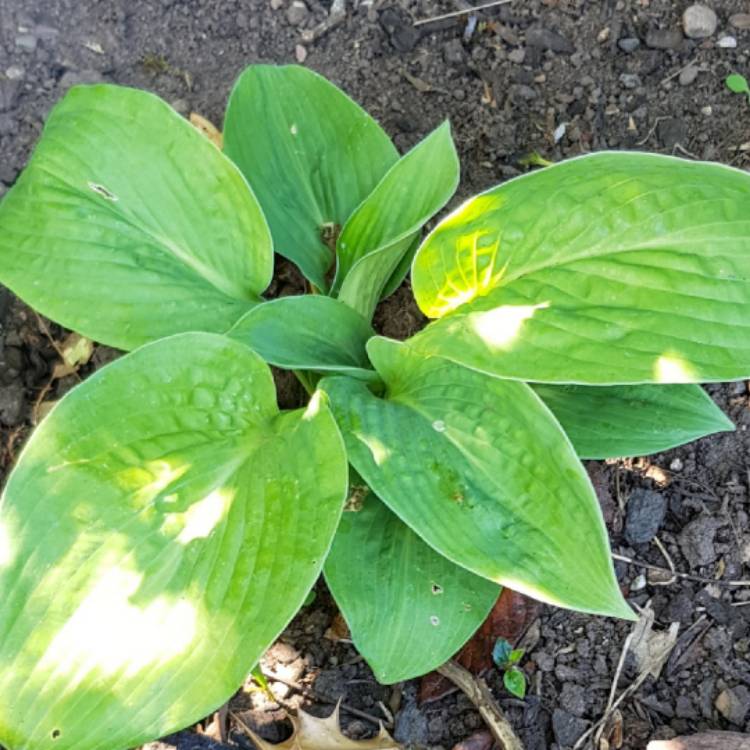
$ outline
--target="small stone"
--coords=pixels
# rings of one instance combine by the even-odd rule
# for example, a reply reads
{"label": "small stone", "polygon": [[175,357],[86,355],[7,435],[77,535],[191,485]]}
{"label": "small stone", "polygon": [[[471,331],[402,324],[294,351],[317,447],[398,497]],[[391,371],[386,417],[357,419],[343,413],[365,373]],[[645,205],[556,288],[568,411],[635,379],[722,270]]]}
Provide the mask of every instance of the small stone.
{"label": "small stone", "polygon": [[725,48],[729,49],[737,47],[737,40],[735,37],[728,35],[722,37],[718,40],[717,45],[721,48]]}
{"label": "small stone", "polygon": [[568,39],[557,32],[542,27],[530,28],[526,33],[526,42],[528,46],[544,50],[549,50],[555,52],[569,54],[573,52],[575,47]]}
{"label": "small stone", "polygon": [[679,536],[679,545],[691,568],[695,568],[713,563],[716,559],[717,554],[714,545],[714,540],[718,525],[716,520],[707,515],[701,515],[686,525]]}
{"label": "small stone", "polygon": [[625,537],[629,544],[644,544],[650,542],[657,534],[665,518],[667,505],[664,496],[657,492],[645,489],[636,489],[631,494],[627,502],[625,526]]}
{"label": "small stone", "polygon": [[526,50],[523,48],[516,48],[511,51],[508,55],[508,60],[515,64],[523,64],[526,56]]}
{"label": "small stone", "polygon": [[707,105],[701,108],[701,113],[705,116],[710,116],[713,114],[713,110],[711,105]]}
{"label": "small stone", "polygon": [[734,28],[742,30],[746,29],[750,29],[750,13],[738,13],[730,16],[729,22]]}
{"label": "small stone", "polygon": [[16,121],[8,114],[0,114],[0,136],[12,134],[16,130],[17,126]]}
{"label": "small stone", "polygon": [[579,717],[583,716],[587,711],[586,690],[583,686],[567,682],[563,686],[559,698],[561,707],[569,713]]}
{"label": "small stone", "polygon": [[189,103],[185,99],[179,98],[172,101],[171,104],[172,108],[179,114],[184,116],[188,114],[190,109]]}
{"label": "small stone", "polygon": [[5,72],[6,77],[11,80],[19,80],[23,78],[25,73],[24,69],[19,66],[13,65],[8,68]]}
{"label": "small stone", "polygon": [[16,37],[15,42],[16,46],[21,49],[27,51],[33,51],[36,49],[38,42],[38,38],[31,34],[21,34]]}
{"label": "small stone", "polygon": [[309,10],[306,4],[301,0],[293,0],[293,1],[286,11],[286,17],[289,24],[293,26],[298,26],[304,23],[307,19],[309,15]]}
{"label": "small stone", "polygon": [[672,460],[670,464],[670,470],[674,472],[681,472],[684,467],[682,460],[679,457]]}
{"label": "small stone", "polygon": [[23,386],[18,383],[13,383],[0,389],[0,423],[10,427],[14,426],[19,423],[23,411],[25,390]]}
{"label": "small stone", "polygon": [[716,709],[731,723],[737,726],[744,726],[745,719],[750,709],[750,690],[746,687],[741,685],[730,689],[726,689],[721,692],[716,699],[715,704]]}
{"label": "small stone", "polygon": [[620,82],[624,88],[629,89],[635,89],[641,85],[641,81],[640,77],[636,74],[630,73],[622,73],[619,78]]}
{"label": "small stone", "polygon": [[531,87],[525,84],[521,84],[516,87],[516,92],[519,98],[528,101],[535,99],[537,96],[537,92]]}
{"label": "small stone", "polygon": [[683,37],[678,29],[653,29],[648,32],[645,40],[648,47],[653,49],[670,50],[681,48],[683,41]]}
{"label": "small stone", "polygon": [[681,695],[677,697],[675,704],[675,713],[678,718],[691,719],[696,719],[700,717],[693,703],[688,696]]}
{"label": "small stone", "polygon": [[446,64],[450,66],[459,66],[463,64],[465,60],[465,50],[460,39],[454,38],[445,43],[443,47],[443,58]]}
{"label": "small stone", "polygon": [[630,37],[619,39],[618,46],[624,53],[631,54],[637,50],[640,46],[640,41],[638,38]]}
{"label": "small stone", "polygon": [[295,47],[295,57],[298,63],[303,64],[307,58],[308,53],[307,49],[304,45],[298,44]]}
{"label": "small stone", "polygon": [[270,0],[270,6],[272,10],[276,11],[282,8],[284,4],[284,0]]}
{"label": "small stone", "polygon": [[681,71],[678,81],[681,86],[688,86],[692,84],[696,79],[698,75],[699,71],[698,66],[690,65]]}
{"label": "small stone", "polygon": [[88,85],[103,82],[104,78],[100,72],[89,69],[85,69],[80,71],[69,70],[64,73],[59,82],[59,86],[62,90],[66,90],[75,85]]}
{"label": "small stone", "polygon": [[664,147],[671,149],[678,143],[683,143],[687,137],[687,128],[684,119],[675,117],[659,121],[657,128],[657,134]]}
{"label": "small stone", "polygon": [[711,36],[715,33],[718,23],[718,19],[715,12],[710,8],[705,5],[696,3],[688,7],[683,14],[683,28],[686,36],[693,39],[703,39]]}
{"label": "small stone", "polygon": [[588,727],[589,723],[561,709],[554,709],[552,719],[553,732],[556,741],[561,748],[571,748]]}
{"label": "small stone", "polygon": [[397,6],[391,6],[383,9],[378,16],[379,23],[389,36],[390,42],[397,51],[402,53],[409,52],[415,47],[421,37],[420,29],[414,26],[411,17],[404,9]]}

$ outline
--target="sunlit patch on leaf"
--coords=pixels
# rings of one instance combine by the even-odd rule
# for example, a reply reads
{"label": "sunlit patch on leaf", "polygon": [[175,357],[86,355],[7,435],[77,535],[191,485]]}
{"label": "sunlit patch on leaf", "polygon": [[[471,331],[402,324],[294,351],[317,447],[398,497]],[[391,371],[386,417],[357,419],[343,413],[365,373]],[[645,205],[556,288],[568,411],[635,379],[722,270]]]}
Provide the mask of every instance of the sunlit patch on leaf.
{"label": "sunlit patch on leaf", "polygon": [[665,354],[657,358],[654,367],[654,382],[667,384],[694,383],[702,381],[692,364],[679,355],[673,354]]}
{"label": "sunlit patch on leaf", "polygon": [[491,347],[501,349],[514,341],[521,332],[524,322],[532,318],[538,310],[549,308],[550,302],[543,302],[533,305],[521,305],[515,306],[505,305],[486,311],[472,314],[471,321],[474,330],[481,340]]}

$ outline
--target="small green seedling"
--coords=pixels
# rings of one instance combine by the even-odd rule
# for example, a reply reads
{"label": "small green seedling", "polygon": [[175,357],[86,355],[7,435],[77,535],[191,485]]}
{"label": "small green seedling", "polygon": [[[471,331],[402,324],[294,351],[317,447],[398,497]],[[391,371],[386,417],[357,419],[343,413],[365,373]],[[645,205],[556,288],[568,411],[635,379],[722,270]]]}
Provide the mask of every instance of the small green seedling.
{"label": "small green seedling", "polygon": [[[490,188],[451,210],[423,240],[422,229],[450,200],[459,182],[459,163],[447,122],[402,156],[377,122],[335,86],[305,68],[261,66],[246,69],[231,92],[223,129],[223,150],[151,93],[111,85],[75,86],[51,112],[30,163],[0,204],[0,281],[47,317],[87,338],[128,352],[70,391],[35,429],[0,498],[0,742],[8,750],[125,750],[187,726],[223,705],[305,602],[321,571],[351,630],[352,639],[381,682],[393,683],[426,673],[445,662],[474,634],[506,585],[548,603],[588,613],[634,619],[616,582],[603,515],[581,460],[646,455],[733,427],[698,384],[750,378],[750,174],[723,166],[642,153],[604,152],[561,162]],[[409,274],[416,303],[430,323],[404,342],[374,334],[373,311]],[[275,251],[296,265],[308,282],[299,295],[268,300]],[[297,409],[279,410],[271,365],[296,373],[310,396]],[[511,667],[509,689],[520,692],[518,671]]]}
{"label": "small green seedling", "polygon": [[725,82],[728,89],[734,93],[741,94],[745,94],[750,102],[750,87],[745,77],[737,73],[733,73],[727,77]]}
{"label": "small green seedling", "polygon": [[513,695],[521,699],[525,697],[527,686],[525,673],[517,666],[525,652],[521,649],[513,649],[510,643],[503,638],[499,638],[494,645],[492,655],[493,661],[503,674],[503,682],[506,689]]}

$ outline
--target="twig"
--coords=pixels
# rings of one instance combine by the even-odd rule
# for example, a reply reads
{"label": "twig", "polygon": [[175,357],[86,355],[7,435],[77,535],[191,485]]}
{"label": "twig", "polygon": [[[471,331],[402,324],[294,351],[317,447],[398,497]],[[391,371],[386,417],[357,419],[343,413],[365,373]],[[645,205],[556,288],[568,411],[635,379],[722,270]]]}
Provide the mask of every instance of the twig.
{"label": "twig", "polygon": [[[337,704],[340,699],[334,699],[313,689],[269,672],[264,672],[267,679],[274,682],[279,682],[314,700],[331,705]],[[378,717],[360,710],[347,704],[342,702],[340,705],[341,709],[346,711],[350,714],[366,720],[378,726],[382,723],[388,728],[393,728],[392,717],[384,713],[386,717],[385,721]]]}
{"label": "twig", "polygon": [[671,575],[669,581],[659,582],[651,581],[651,585],[665,586],[674,584],[677,580],[676,568],[673,561],[661,541],[656,537],[654,537],[654,542],[668,564]]}
{"label": "twig", "polygon": [[696,65],[699,59],[695,58],[663,79],[660,83],[662,86],[674,79],[678,77],[682,72],[692,66]]}
{"label": "twig", "polygon": [[467,670],[455,662],[449,661],[436,670],[457,685],[476,707],[498,743],[502,750],[524,750],[523,745],[496,703],[484,681],[475,677]]}
{"label": "twig", "polygon": [[655,132],[657,128],[659,123],[664,120],[669,119],[667,116],[660,116],[656,117],[652,127],[648,132],[646,136],[640,141],[636,143],[636,146],[640,146],[644,145],[651,137]]}
{"label": "twig", "polygon": [[492,1],[481,5],[450,12],[436,16],[415,21],[413,25],[417,26],[440,21],[484,10],[512,2],[512,0],[492,0]]}
{"label": "twig", "polygon": [[699,583],[714,584],[721,586],[736,588],[743,587],[750,587],[750,580],[731,580],[727,581],[720,579],[713,579],[670,570],[666,568],[637,560],[623,555],[612,553],[613,559],[640,567],[644,569],[662,573],[673,574],[675,578],[694,581]]}

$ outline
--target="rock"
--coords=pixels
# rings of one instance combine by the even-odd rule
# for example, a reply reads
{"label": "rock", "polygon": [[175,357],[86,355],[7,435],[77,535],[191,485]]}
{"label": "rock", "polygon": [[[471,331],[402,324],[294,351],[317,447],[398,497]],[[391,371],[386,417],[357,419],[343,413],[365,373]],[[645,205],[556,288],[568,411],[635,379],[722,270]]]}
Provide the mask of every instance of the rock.
{"label": "rock", "polygon": [[564,749],[572,748],[572,747],[581,735],[585,732],[589,725],[586,721],[570,714],[562,709],[555,709],[553,713],[552,720],[553,731],[556,742]]}
{"label": "rock", "polygon": [[286,16],[288,23],[293,26],[299,26],[307,20],[309,16],[309,10],[306,4],[301,0],[294,0],[287,9]]}
{"label": "rock", "polygon": [[465,58],[465,52],[464,47],[460,39],[454,38],[445,43],[443,47],[443,58],[446,64],[450,66],[460,66],[464,64]]}
{"label": "rock", "polygon": [[679,536],[679,545],[691,568],[695,568],[713,563],[716,559],[717,554],[714,545],[715,534],[719,524],[711,516],[701,515],[686,525]]}
{"label": "rock", "polygon": [[25,391],[23,386],[19,383],[12,383],[0,389],[0,422],[10,427],[14,426],[20,422],[23,411]]}
{"label": "rock", "polygon": [[104,82],[104,78],[100,72],[90,69],[84,69],[79,71],[73,70],[69,70],[64,73],[59,82],[60,88],[64,91],[76,85],[87,85]]}
{"label": "rock", "polygon": [[670,50],[678,49],[682,46],[683,40],[682,35],[678,29],[652,29],[647,34],[645,42],[648,47],[653,49]]}
{"label": "rock", "polygon": [[7,114],[0,114],[0,136],[12,134],[17,129],[17,124],[13,117]]}
{"label": "rock", "polygon": [[12,164],[5,162],[7,163],[0,163],[0,183],[3,183],[9,187],[13,185],[17,177],[18,171]]}
{"label": "rock", "polygon": [[295,47],[295,57],[298,63],[302,64],[306,61],[308,54],[307,49],[304,45],[298,44]]}
{"label": "rock", "polygon": [[640,41],[638,38],[630,37],[619,39],[618,46],[624,53],[631,54],[637,50],[640,46]]}
{"label": "rock", "polygon": [[379,15],[379,22],[381,26],[386,32],[393,47],[400,52],[409,52],[415,47],[420,38],[421,34],[418,28],[415,28],[409,14],[403,9],[396,6],[391,6],[382,10]]}
{"label": "rock", "polygon": [[661,494],[651,490],[637,489],[631,493],[627,503],[625,526],[625,536],[629,544],[643,544],[651,541],[656,535],[664,520],[667,506],[665,498]]}
{"label": "rock", "polygon": [[678,718],[691,719],[696,719],[700,717],[691,699],[685,695],[681,695],[677,697],[675,704],[675,713]]}
{"label": "rock", "polygon": [[524,62],[526,55],[526,50],[523,48],[516,48],[511,51],[508,55],[508,60],[515,64],[521,64]]}
{"label": "rock", "polygon": [[717,45],[721,48],[728,48],[728,49],[737,47],[737,41],[735,37],[727,35],[722,37],[718,40]]}
{"label": "rock", "polygon": [[570,54],[575,50],[574,46],[568,39],[557,32],[541,27],[530,28],[526,33],[526,42],[529,47],[552,51],[559,53]]}
{"label": "rock", "polygon": [[666,148],[671,149],[678,143],[683,143],[687,137],[687,127],[684,119],[680,118],[670,118],[660,121],[657,127],[657,134],[661,142]]}
{"label": "rock", "polygon": [[746,29],[750,29],[750,13],[737,13],[730,16],[729,21],[730,25],[737,29],[743,30]]}
{"label": "rock", "polygon": [[15,42],[16,46],[20,49],[31,52],[37,49],[36,48],[38,43],[38,38],[32,34],[20,34],[16,37]]}
{"label": "rock", "polygon": [[640,77],[636,74],[630,73],[624,73],[620,75],[619,79],[622,86],[627,89],[635,89],[641,85],[641,81]]}
{"label": "rock", "polygon": [[25,73],[24,69],[21,66],[13,65],[6,69],[5,74],[8,79],[13,80],[19,80],[23,78]]}
{"label": "rock", "polygon": [[18,80],[13,80],[9,78],[0,76],[0,112],[6,111],[13,108],[16,100],[19,88],[19,84]]}
{"label": "rock", "polygon": [[726,689],[721,692],[716,699],[715,704],[716,709],[730,722],[737,726],[744,726],[745,719],[750,709],[750,690],[746,687],[741,685],[730,689]]}
{"label": "rock", "polygon": [[395,740],[407,746],[422,747],[428,745],[428,723],[425,715],[414,702],[409,702],[396,716],[393,736]]}
{"label": "rock", "polygon": [[533,87],[526,85],[523,84],[515,86],[515,90],[516,96],[524,100],[529,101],[534,99],[537,97],[537,93]]}
{"label": "rock", "polygon": [[671,461],[670,466],[670,470],[674,472],[681,472],[684,467],[682,460],[678,457]]}
{"label": "rock", "polygon": [[715,33],[718,23],[718,19],[715,12],[706,5],[696,3],[688,7],[683,14],[683,28],[686,36],[693,39],[703,39],[711,36]]}
{"label": "rock", "polygon": [[679,84],[682,86],[687,86],[692,84],[696,79],[698,75],[699,71],[698,66],[690,65],[682,70],[679,76]]}
{"label": "rock", "polygon": [[561,707],[569,713],[579,717],[583,716],[586,712],[587,707],[586,694],[586,689],[581,685],[566,682],[563,685],[559,698]]}

